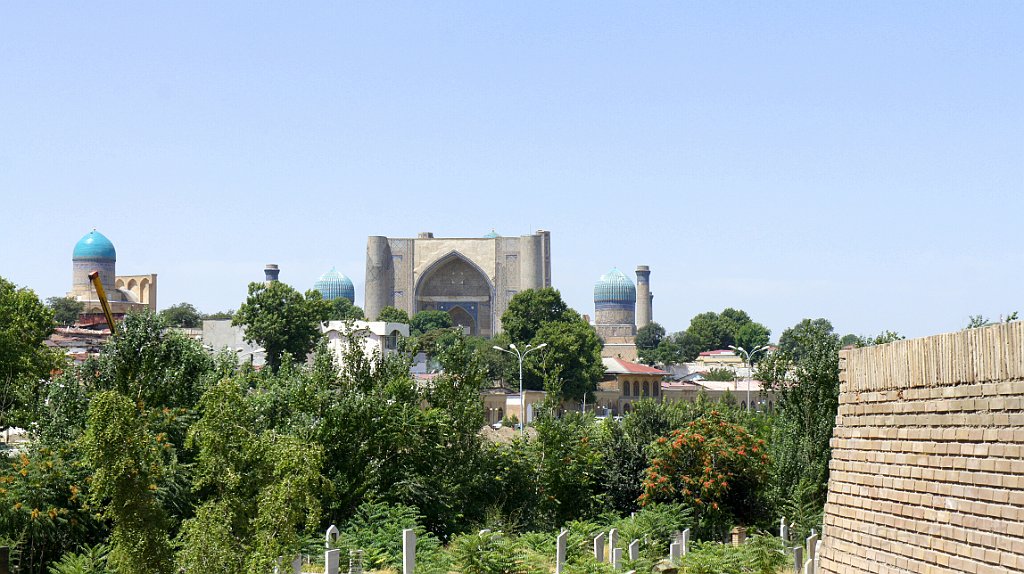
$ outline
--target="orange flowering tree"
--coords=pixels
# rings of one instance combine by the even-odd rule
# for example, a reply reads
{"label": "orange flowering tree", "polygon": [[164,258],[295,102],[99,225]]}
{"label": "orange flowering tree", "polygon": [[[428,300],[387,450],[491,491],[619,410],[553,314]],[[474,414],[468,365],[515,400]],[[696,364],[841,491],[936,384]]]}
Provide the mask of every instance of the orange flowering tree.
{"label": "orange flowering tree", "polygon": [[736,522],[750,524],[763,504],[759,499],[768,472],[769,462],[765,441],[754,436],[743,426],[728,422],[717,410],[712,412],[654,441],[650,447],[650,465],[647,469],[643,483],[643,492],[639,498],[641,505],[664,501],[681,502],[693,507],[699,536],[710,537],[721,535]]}

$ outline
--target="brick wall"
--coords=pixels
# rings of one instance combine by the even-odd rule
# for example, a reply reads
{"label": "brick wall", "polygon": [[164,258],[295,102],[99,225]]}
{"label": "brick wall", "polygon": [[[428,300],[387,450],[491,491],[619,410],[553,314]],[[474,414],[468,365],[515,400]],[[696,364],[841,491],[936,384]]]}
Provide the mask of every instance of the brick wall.
{"label": "brick wall", "polygon": [[1024,572],[1024,322],[1019,322],[842,352],[840,356],[841,380],[840,406],[832,442],[833,449],[820,572],[839,574],[863,573],[991,573]]}

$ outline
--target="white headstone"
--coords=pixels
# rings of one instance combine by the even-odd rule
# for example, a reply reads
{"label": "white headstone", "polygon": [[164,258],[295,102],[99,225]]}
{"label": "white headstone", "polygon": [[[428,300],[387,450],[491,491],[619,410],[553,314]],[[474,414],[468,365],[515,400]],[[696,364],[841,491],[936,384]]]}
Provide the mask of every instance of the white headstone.
{"label": "white headstone", "polygon": [[340,574],[340,550],[336,549],[325,551],[325,574]]}
{"label": "white headstone", "polygon": [[403,554],[403,574],[414,574],[415,569],[416,547],[417,538],[414,529],[405,529],[403,532],[403,540],[402,544]]}
{"label": "white headstone", "polygon": [[617,570],[621,568],[622,550],[621,548],[612,548],[612,567]]}
{"label": "white headstone", "polygon": [[814,574],[813,567],[813,560],[811,559],[807,559],[804,565],[803,574]]}
{"label": "white headstone", "polygon": [[815,549],[813,559],[813,571],[815,574],[819,572],[820,566],[820,553],[822,544],[822,540],[818,540],[815,545]]}
{"label": "white headstone", "polygon": [[609,532],[609,548],[613,549],[618,547],[618,539],[619,541],[618,529],[612,528]]}
{"label": "white headstone", "polygon": [[302,574],[302,556],[300,555],[295,557],[291,563],[292,570],[293,574]]}
{"label": "white headstone", "polygon": [[788,526],[786,522],[785,517],[783,517],[780,522],[780,526],[779,535],[784,543],[788,541],[789,535]]}
{"label": "white headstone", "polygon": [[682,555],[684,556],[688,554],[690,538],[691,533],[689,527],[682,532],[681,539],[682,548],[681,549]]}
{"label": "white headstone", "polygon": [[681,544],[678,542],[672,542],[670,545],[670,557],[671,561],[676,562],[680,560],[682,555],[681,552]]}
{"label": "white headstone", "polygon": [[325,540],[325,548],[328,549],[332,547],[337,541],[340,535],[340,531],[336,526],[332,524],[326,531]]}
{"label": "white headstone", "polygon": [[479,536],[483,536],[490,533],[492,531],[489,529],[483,529],[479,531]]}
{"label": "white headstone", "polygon": [[631,542],[628,548],[629,556],[629,560],[634,561],[639,559],[640,540],[636,539]]}
{"label": "white headstone", "polygon": [[567,530],[563,530],[558,536],[556,540],[556,574],[561,574],[564,568],[566,557],[567,542],[569,533]]}
{"label": "white headstone", "polygon": [[812,534],[806,540],[806,545],[805,547],[808,560],[812,560],[815,556],[816,544],[818,541],[818,537],[816,533],[812,530]]}
{"label": "white headstone", "polygon": [[796,574],[800,574],[803,563],[803,547],[797,546],[793,547],[794,565],[794,571]]}
{"label": "white headstone", "polygon": [[603,532],[596,535],[593,541],[594,557],[597,562],[604,562],[605,539],[605,535]]}

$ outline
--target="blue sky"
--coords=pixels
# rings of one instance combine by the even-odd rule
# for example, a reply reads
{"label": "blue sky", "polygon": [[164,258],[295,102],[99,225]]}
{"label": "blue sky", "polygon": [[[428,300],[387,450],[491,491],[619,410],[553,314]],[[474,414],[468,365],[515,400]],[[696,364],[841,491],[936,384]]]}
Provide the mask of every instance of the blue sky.
{"label": "blue sky", "polygon": [[1022,311],[1024,169],[1024,2],[651,2],[281,3],[179,2],[4,3],[0,9],[0,275],[47,298],[69,290],[72,245],[95,226],[117,246],[119,274],[158,272],[160,307],[187,300],[206,312],[237,307],[267,262],[282,265],[282,279],[304,290],[333,265],[353,279],[361,305],[367,235],[412,236],[423,230],[442,236],[523,235],[539,229],[551,230],[554,284],[573,307],[592,315],[592,283],[608,269],[651,265],[655,320],[675,332],[701,311],[740,307],[778,334],[804,317],[828,317],[842,333],[874,334],[887,328],[914,337],[962,328],[970,315]]}

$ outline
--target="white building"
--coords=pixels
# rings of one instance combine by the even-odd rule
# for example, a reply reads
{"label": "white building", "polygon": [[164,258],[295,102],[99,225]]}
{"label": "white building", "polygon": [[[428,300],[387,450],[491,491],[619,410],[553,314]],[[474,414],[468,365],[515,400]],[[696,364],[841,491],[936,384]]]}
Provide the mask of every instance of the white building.
{"label": "white building", "polygon": [[340,368],[343,364],[344,356],[348,348],[349,340],[361,340],[364,354],[368,357],[378,356],[385,357],[398,351],[399,337],[409,337],[409,328],[408,324],[377,321],[330,321],[321,327],[326,337],[328,346]]}

